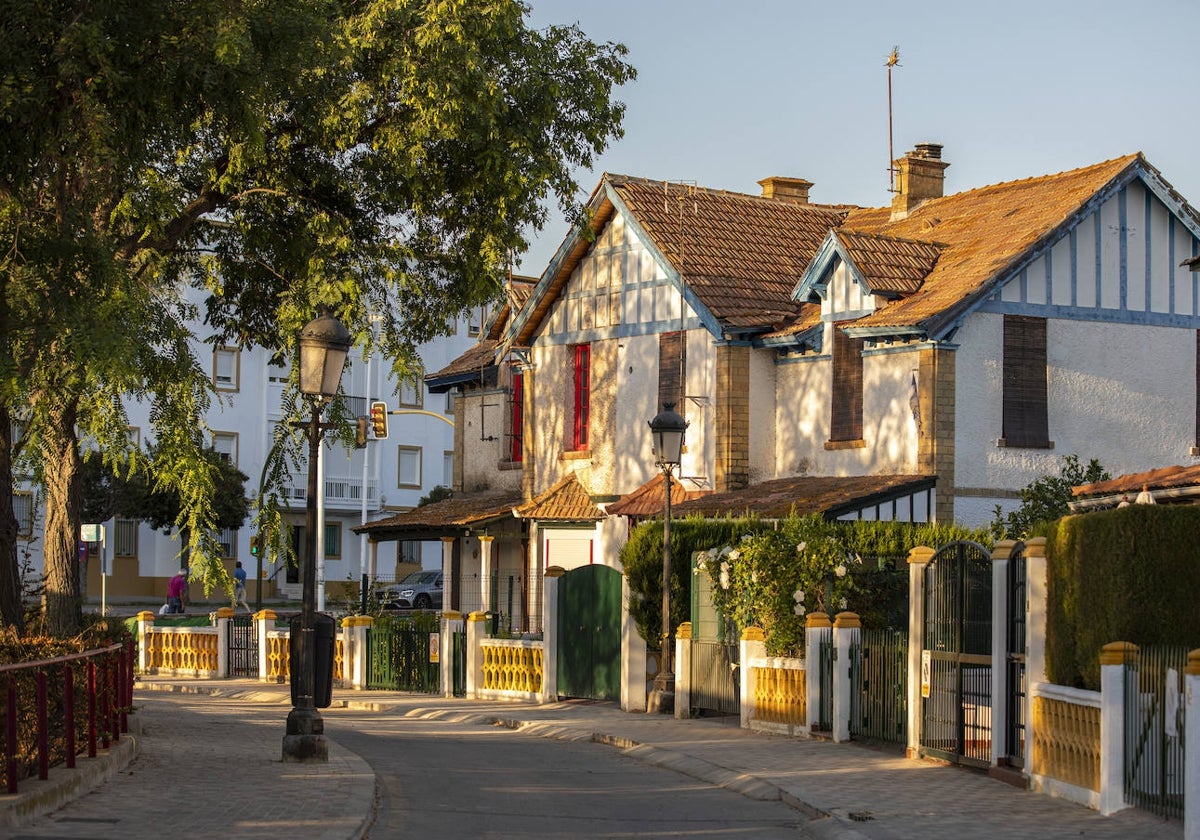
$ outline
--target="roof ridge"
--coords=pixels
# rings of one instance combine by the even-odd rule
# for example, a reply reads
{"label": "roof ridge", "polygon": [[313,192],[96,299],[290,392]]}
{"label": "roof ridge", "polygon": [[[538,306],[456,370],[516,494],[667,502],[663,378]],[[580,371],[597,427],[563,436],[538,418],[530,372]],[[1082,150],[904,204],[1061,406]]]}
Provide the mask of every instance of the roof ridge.
{"label": "roof ridge", "polygon": [[803,210],[842,211],[857,209],[863,209],[859,205],[847,203],[830,204],[818,202],[809,202],[803,203],[768,197],[758,194],[706,186],[681,180],[672,180],[605,172],[601,178],[617,187],[629,183],[638,184],[649,187],[659,187],[665,184],[678,189],[690,188],[700,191],[709,196],[763,202],[776,206]]}

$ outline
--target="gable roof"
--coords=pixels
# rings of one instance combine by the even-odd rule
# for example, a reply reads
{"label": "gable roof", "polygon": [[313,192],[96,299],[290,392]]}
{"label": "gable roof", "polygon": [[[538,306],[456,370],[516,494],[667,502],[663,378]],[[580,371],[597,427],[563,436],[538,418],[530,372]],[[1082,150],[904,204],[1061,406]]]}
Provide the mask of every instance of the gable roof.
{"label": "gable roof", "polygon": [[[605,512],[611,515],[623,515],[633,517],[650,517],[662,515],[665,498],[663,486],[665,477],[660,473],[633,491],[624,495],[617,501],[606,505]],[[671,487],[672,506],[710,494],[708,490],[689,490],[677,480],[673,480]]]}
{"label": "gable roof", "polygon": [[840,243],[849,262],[871,291],[877,293],[911,294],[917,291],[936,263],[942,250],[934,243],[841,229],[830,234]]}
{"label": "gable roof", "polygon": [[483,379],[486,371],[496,363],[496,355],[500,346],[499,339],[504,329],[528,301],[534,287],[534,279],[513,275],[505,285],[503,303],[494,307],[478,342],[438,371],[426,375],[424,380],[432,393],[443,393],[464,383]]}
{"label": "gable roof", "polygon": [[717,516],[757,515],[767,518],[780,518],[790,515],[822,514],[830,520],[868,507],[934,488],[937,476],[911,475],[868,475],[829,477],[799,476],[766,481],[738,490],[711,494],[680,504],[672,511],[681,517],[696,514],[708,517]]}
{"label": "gable roof", "polygon": [[523,519],[535,519],[540,521],[581,522],[602,520],[606,515],[592,501],[590,495],[580,483],[575,473],[572,472],[562,478],[546,491],[532,500],[521,505],[513,511],[516,516]]}
{"label": "gable roof", "polygon": [[504,490],[491,490],[472,493],[457,493],[450,498],[351,528],[356,534],[365,534],[375,541],[406,539],[435,539],[441,536],[460,536],[465,528],[485,525],[490,522],[513,518],[513,509],[524,501],[520,491]]}

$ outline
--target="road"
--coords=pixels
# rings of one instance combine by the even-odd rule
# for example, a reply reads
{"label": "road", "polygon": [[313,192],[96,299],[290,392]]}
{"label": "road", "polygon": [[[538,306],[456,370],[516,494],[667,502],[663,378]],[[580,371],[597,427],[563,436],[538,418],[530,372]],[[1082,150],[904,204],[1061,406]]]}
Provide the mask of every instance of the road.
{"label": "road", "polygon": [[446,837],[499,838],[801,838],[808,818],[780,802],[755,801],[670,771],[638,763],[610,747],[582,741],[552,740],[520,734],[504,728],[410,719],[383,714],[340,711],[326,715],[326,734],[364,758],[378,774],[379,811],[369,839]]}

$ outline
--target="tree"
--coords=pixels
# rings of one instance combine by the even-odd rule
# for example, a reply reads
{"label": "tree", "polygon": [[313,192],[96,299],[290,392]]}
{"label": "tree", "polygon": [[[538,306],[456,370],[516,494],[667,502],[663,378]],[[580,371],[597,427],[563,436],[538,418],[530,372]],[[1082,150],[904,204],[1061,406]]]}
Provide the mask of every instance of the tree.
{"label": "tree", "polygon": [[[444,330],[448,317],[495,296],[508,260],[547,219],[542,202],[552,195],[582,220],[574,175],[620,134],[623,106],[612,99],[613,88],[635,77],[621,45],[592,43],[576,27],[527,28],[527,6],[510,0],[290,0],[238,5],[202,0],[147,5],[131,0],[77,3],[13,0],[0,38],[7,62],[0,97],[0,419],[11,447],[46,488],[46,610],[50,632],[72,634],[81,620],[75,544],[79,521],[80,434],[93,440],[110,466],[128,453],[122,399],[130,395],[151,401],[158,481],[182,501],[177,525],[190,534],[190,551],[207,575],[219,572],[212,537],[214,484],[196,435],[212,393],[190,333],[189,287],[203,298],[201,310],[215,340],[268,347],[280,358],[294,358],[296,333],[324,305],[366,346],[376,341],[400,376],[412,369],[416,344]],[[9,624],[10,581],[7,567],[0,576],[0,609]],[[0,516],[0,563],[12,555],[9,524]],[[0,476],[0,509],[11,511],[12,474]],[[372,337],[370,315],[382,318],[377,339]],[[16,422],[24,432],[19,446],[11,438]]]}
{"label": "tree", "polygon": [[1040,523],[1052,522],[1068,514],[1073,487],[1110,479],[1111,477],[1097,459],[1090,459],[1086,467],[1081,464],[1077,455],[1071,454],[1063,456],[1059,474],[1041,476],[1020,490],[1021,505],[1006,515],[997,505],[990,528],[997,538],[1025,539],[1033,535],[1034,528]]}

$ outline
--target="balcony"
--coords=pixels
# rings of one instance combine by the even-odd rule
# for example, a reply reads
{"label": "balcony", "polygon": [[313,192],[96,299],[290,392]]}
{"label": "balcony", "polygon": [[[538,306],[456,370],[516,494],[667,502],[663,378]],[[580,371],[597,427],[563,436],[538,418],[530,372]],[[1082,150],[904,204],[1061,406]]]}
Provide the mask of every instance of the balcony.
{"label": "balcony", "polygon": [[[363,485],[361,477],[326,476],[324,482],[325,492],[324,501],[326,510],[360,511],[362,504]],[[283,488],[283,497],[301,506],[307,503],[307,475],[303,473],[292,473],[288,484]],[[377,509],[379,496],[378,481],[369,478],[366,487],[368,509]]]}

